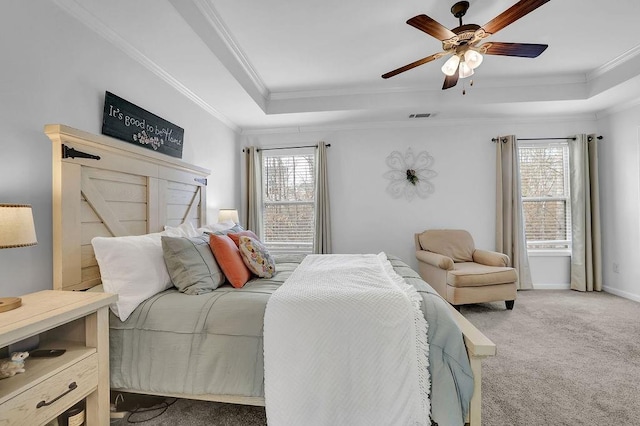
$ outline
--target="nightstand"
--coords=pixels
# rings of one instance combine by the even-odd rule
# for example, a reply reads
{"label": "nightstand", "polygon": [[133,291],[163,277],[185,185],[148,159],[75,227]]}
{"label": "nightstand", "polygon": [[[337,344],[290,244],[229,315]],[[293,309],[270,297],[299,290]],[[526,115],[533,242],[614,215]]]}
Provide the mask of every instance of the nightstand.
{"label": "nightstand", "polygon": [[117,296],[108,293],[47,290],[22,296],[22,306],[11,311],[0,313],[0,348],[38,334],[41,348],[61,348],[67,350],[63,355],[53,358],[27,358],[25,362],[26,372],[0,380],[0,425],[44,425],[80,400],[86,397],[86,425],[91,426],[109,425],[109,374],[108,305],[117,300]]}

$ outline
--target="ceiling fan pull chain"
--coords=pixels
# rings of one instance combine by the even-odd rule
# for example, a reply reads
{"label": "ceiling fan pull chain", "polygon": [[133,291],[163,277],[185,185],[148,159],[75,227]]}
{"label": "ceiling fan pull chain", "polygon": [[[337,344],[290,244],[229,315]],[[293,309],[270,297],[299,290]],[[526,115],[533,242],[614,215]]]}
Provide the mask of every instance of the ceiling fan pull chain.
{"label": "ceiling fan pull chain", "polygon": [[[463,89],[462,94],[465,95],[466,95],[466,85],[463,81]],[[472,80],[470,80],[470,87],[472,87],[474,83],[474,81]]]}

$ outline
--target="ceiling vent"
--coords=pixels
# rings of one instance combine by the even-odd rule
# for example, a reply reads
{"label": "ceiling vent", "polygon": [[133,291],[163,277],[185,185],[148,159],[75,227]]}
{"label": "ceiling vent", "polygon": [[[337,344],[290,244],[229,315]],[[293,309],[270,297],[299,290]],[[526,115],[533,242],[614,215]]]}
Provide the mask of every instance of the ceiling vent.
{"label": "ceiling vent", "polygon": [[427,118],[431,116],[431,113],[417,113],[415,114],[411,114],[410,113],[409,118]]}

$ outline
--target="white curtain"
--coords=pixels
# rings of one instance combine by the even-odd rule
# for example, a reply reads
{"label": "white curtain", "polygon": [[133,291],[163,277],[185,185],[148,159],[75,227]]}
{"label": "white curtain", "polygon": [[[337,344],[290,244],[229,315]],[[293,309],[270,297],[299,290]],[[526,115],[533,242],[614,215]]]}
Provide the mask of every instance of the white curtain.
{"label": "white curtain", "polygon": [[571,288],[580,291],[602,291],[601,241],[600,226],[599,191],[597,144],[597,138],[593,135],[576,135],[575,140],[569,140],[570,178],[572,237],[571,274]]}
{"label": "white curtain", "polygon": [[246,217],[245,228],[251,230],[262,239],[262,155],[258,148],[253,146],[245,148],[245,177],[246,187],[244,203],[246,207]]}
{"label": "white curtain", "polygon": [[332,249],[331,244],[331,230],[330,211],[329,194],[327,170],[327,146],[323,141],[318,144],[316,155],[316,187],[315,224],[314,247],[314,253],[319,254],[324,254],[331,253]]}
{"label": "white curtain", "polygon": [[497,137],[496,148],[496,250],[509,256],[512,265],[518,273],[518,289],[533,289],[526,244],[523,209],[520,184],[519,159],[517,148],[517,140],[514,135]]}

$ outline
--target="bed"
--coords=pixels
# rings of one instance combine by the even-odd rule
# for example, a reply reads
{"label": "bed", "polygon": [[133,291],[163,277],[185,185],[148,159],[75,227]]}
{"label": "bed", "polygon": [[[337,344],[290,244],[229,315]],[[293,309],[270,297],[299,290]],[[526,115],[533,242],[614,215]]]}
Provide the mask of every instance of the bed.
{"label": "bed", "polygon": [[[224,285],[210,293],[195,297],[170,289],[154,295],[136,308],[125,322],[110,314],[110,375],[112,388],[123,391],[264,406],[264,386],[262,356],[262,323],[266,301],[299,264],[301,257],[280,255],[277,259],[277,274],[271,279],[253,279],[240,289]],[[95,135],[62,125],[46,125],[45,132],[53,144],[53,202],[54,290],[93,290],[101,284],[100,271],[91,244],[92,237],[140,235],[160,231],[165,225],[174,226],[189,223],[196,227],[206,223],[206,182],[210,171],[161,154],[104,136]],[[429,325],[432,418],[442,424],[459,424],[463,415],[472,426],[480,425],[481,359],[495,354],[495,345],[438,296],[415,272],[399,259],[389,257],[394,270],[416,289],[422,298],[421,308]],[[191,354],[187,360],[182,356],[185,347],[190,348]],[[174,321],[179,310],[181,321]]]}

